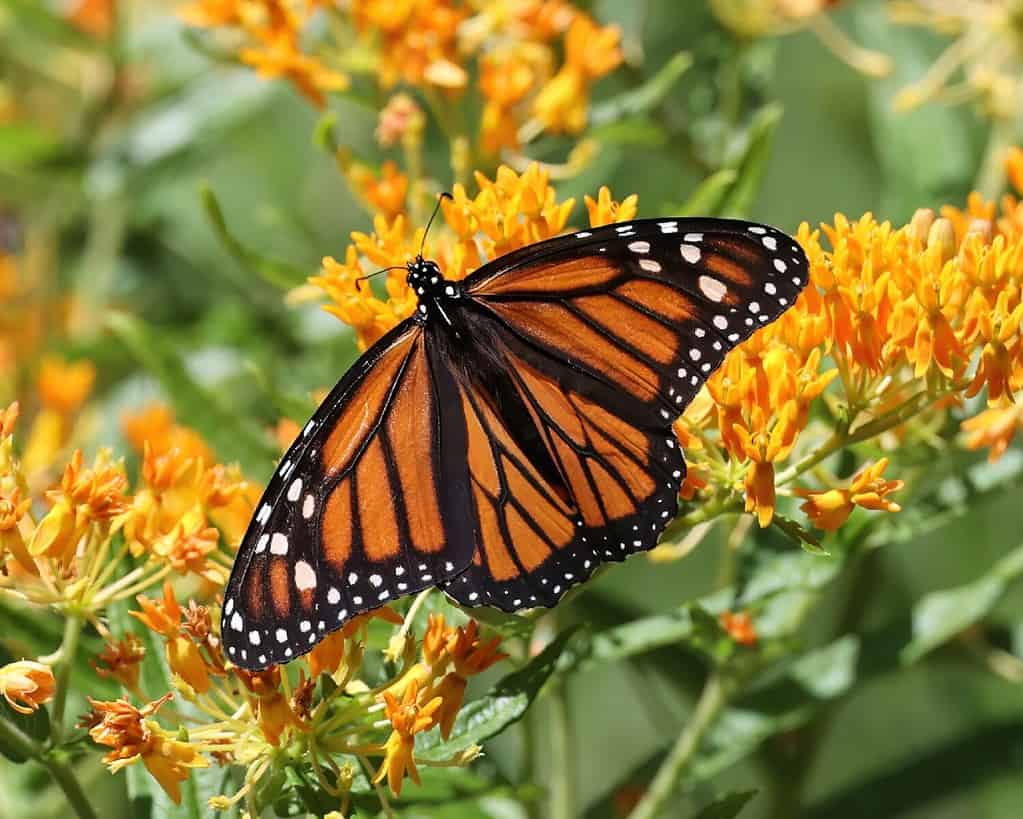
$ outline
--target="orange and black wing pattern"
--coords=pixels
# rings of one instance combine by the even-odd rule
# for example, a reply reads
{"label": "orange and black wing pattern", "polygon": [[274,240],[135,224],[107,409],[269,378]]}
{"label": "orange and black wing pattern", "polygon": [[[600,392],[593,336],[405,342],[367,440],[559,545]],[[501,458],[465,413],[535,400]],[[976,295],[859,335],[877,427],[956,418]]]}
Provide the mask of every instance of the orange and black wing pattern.
{"label": "orange and black wing pattern", "polygon": [[448,593],[464,605],[490,604],[511,611],[535,605],[552,606],[568,588],[588,578],[597,565],[651,548],[674,513],[686,465],[670,427],[731,349],[792,306],[808,279],[807,257],[790,237],[768,226],[728,220],[667,219],[637,221],[588,230],[520,250],[482,268],[464,282],[472,304],[464,319],[470,336],[485,341],[486,356],[479,355],[460,386],[467,425],[469,470],[480,531],[476,550],[467,572],[445,584]]}
{"label": "orange and black wing pattern", "polygon": [[409,321],[381,340],[354,365],[304,428],[275,471],[244,538],[225,592],[221,633],[230,661],[254,669],[290,661],[358,614],[460,574],[472,558],[474,543],[465,452],[464,423],[446,408],[457,407],[457,388],[447,367],[434,360],[429,328]]}
{"label": "orange and black wing pattern", "polygon": [[290,661],[356,615],[435,585],[466,606],[491,605],[509,611],[555,604],[569,588],[587,579],[598,565],[650,549],[674,514],[686,464],[670,426],[731,349],[792,306],[808,279],[807,257],[790,237],[765,225],[714,219],[641,220],[588,230],[523,248],[487,264],[462,282],[445,282],[434,264],[419,258],[408,267],[420,301],[415,314],[374,345],[341,380],[282,459],[244,537],[225,593],[221,630],[229,660],[252,670]]}

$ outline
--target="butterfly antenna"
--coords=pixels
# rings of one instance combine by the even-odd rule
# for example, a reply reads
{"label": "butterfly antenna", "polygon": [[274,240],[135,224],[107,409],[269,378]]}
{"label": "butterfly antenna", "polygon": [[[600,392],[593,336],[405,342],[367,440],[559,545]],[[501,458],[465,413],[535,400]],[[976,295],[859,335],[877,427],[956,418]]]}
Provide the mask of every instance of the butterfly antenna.
{"label": "butterfly antenna", "polygon": [[434,209],[428,222],[422,238],[418,255],[421,259],[425,245],[425,241],[434,220],[440,208],[441,204],[444,199],[453,200],[454,198],[449,192],[442,192],[439,195]]}
{"label": "butterfly antenna", "polygon": [[378,270],[373,273],[358,277],[355,281],[357,289],[361,291],[361,283],[376,276],[393,270],[404,270],[405,266],[391,266]]}

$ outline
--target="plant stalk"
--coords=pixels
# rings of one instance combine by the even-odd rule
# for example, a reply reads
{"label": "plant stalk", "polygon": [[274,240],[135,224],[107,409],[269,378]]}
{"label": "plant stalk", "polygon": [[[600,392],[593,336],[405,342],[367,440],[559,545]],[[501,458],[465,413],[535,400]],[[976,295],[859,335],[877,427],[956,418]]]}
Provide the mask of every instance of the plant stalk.
{"label": "plant stalk", "polygon": [[59,653],[59,659],[55,672],[55,682],[54,697],[51,710],[51,736],[53,745],[58,745],[63,736],[63,724],[71,674],[83,625],[83,620],[75,614],[69,614],[65,623],[64,634]]}
{"label": "plant stalk", "polygon": [[727,700],[724,681],[718,672],[712,672],[705,684],[691,717],[666,758],[661,765],[644,796],[629,815],[627,819],[654,819],[667,804],[699,748],[704,737],[725,705]]}

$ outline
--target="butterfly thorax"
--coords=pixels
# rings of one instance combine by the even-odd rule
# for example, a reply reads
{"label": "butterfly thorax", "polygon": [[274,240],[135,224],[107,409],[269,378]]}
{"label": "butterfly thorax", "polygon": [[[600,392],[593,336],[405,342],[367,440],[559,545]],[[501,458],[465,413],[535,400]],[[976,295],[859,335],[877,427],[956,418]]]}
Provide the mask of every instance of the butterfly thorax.
{"label": "butterfly thorax", "polygon": [[460,282],[446,280],[441,273],[439,265],[418,255],[415,260],[408,264],[407,283],[417,296],[418,304],[415,315],[416,319],[422,323],[438,318],[448,325],[453,326],[451,317],[453,312],[450,303],[460,298],[462,294],[462,286]]}

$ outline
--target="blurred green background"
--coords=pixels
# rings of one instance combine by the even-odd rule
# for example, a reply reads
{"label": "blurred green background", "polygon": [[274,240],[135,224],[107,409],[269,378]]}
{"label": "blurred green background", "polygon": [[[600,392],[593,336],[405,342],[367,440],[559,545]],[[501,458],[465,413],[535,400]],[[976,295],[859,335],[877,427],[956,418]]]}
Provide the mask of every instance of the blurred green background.
{"label": "blurred green background", "polygon": [[[199,191],[213,190],[233,236],[252,251],[313,275],[323,255],[342,255],[350,231],[370,226],[329,156],[312,139],[320,116],[283,84],[261,82],[248,70],[209,61],[190,44],[167,4],[133,4],[121,58],[146,90],[111,116],[77,107],[79,77],[67,75],[61,50],[78,48],[80,35],[56,25],[36,0],[4,0],[0,7],[0,81],[10,90],[47,82],[46,127],[14,119],[0,126],[0,205],[23,224],[58,237],[62,286],[100,314],[110,307],[142,318],[143,336],[110,333],[101,325],[77,336],[64,352],[94,359],[99,368],[97,440],[117,442],[119,413],[157,396],[174,403],[181,421],[201,431],[224,459],[239,460],[251,475],[263,475],[271,462],[260,432],[292,407],[281,400],[332,384],[357,356],[352,333],[314,305],[288,307],[277,290],[227,252],[212,226]],[[832,19],[853,38],[894,57],[896,74],[882,80],[867,78],[841,62],[809,31],[742,42],[720,26],[703,2],[672,0],[596,0],[588,5],[598,20],[621,23],[633,64],[598,86],[598,101],[638,83],[681,50],[696,62],[642,127],[609,132],[594,162],[558,192],[581,197],[606,183],[618,198],[638,192],[641,216],[654,216],[685,202],[707,173],[746,153],[750,125],[766,105],[779,118],[758,159],[763,170],[747,213],[785,229],[869,211],[902,225],[917,208],[961,203],[976,181],[990,128],[973,108],[929,105],[909,114],[892,111],[892,93],[921,74],[946,44],[938,36],[892,25],[879,2],[843,2]],[[847,631],[870,637],[873,654],[849,665],[824,656],[813,677],[855,673],[855,685],[819,707],[791,699],[783,677],[739,701],[711,737],[714,749],[736,752],[735,765],[701,756],[706,772],[669,815],[687,817],[729,790],[761,789],[741,814],[749,819],[785,816],[784,797],[770,794],[769,780],[803,784],[805,808],[797,815],[819,819],[886,817],[1012,819],[1023,814],[1023,688],[992,675],[960,647],[934,653],[918,664],[901,668],[896,655],[908,639],[910,606],[928,591],[969,583],[1019,543],[1023,514],[1017,493],[964,504],[927,534],[877,550],[831,584],[798,644],[807,650]],[[674,739],[690,708],[700,662],[683,649],[666,647],[636,660],[576,674],[567,682],[580,810],[588,817],[614,817],[629,786],[622,772],[641,774]],[[667,609],[712,591],[722,543],[714,533],[686,560],[658,565],[639,558],[606,572],[576,599],[564,617],[609,625]],[[30,803],[39,773],[4,771],[0,816],[65,816],[58,800]],[[373,157],[375,110],[350,100],[331,99],[339,140]],[[1000,642],[1018,655],[1023,651],[1023,596],[1015,588],[989,618]],[[488,743],[486,763],[514,780],[522,773],[521,736],[510,734]],[[956,467],[994,485],[1022,468],[1017,448],[991,470],[975,456],[958,456]],[[96,770],[100,815],[119,816],[119,782]],[[170,376],[182,364],[197,390],[184,398],[167,394],[157,372]],[[541,742],[531,757],[537,781],[565,762]],[[543,699],[528,718],[537,725],[557,717]],[[429,157],[435,178],[448,183],[445,155]],[[722,114],[721,102],[739,93],[738,115]]]}

